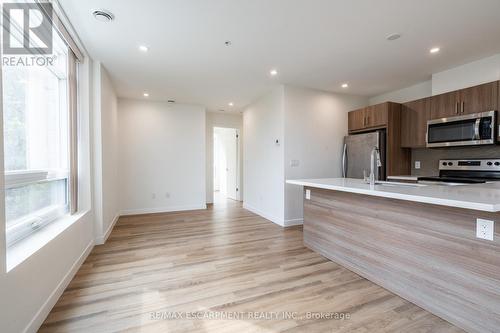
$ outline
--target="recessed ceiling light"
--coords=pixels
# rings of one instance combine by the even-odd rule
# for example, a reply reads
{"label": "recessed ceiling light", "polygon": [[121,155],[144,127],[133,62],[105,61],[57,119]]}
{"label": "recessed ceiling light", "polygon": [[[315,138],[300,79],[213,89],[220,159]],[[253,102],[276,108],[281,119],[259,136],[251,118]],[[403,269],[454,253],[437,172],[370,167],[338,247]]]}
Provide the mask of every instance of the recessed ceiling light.
{"label": "recessed ceiling light", "polygon": [[224,44],[226,44],[224,45],[228,47],[232,45],[232,41],[228,40],[227,41],[226,40]]}
{"label": "recessed ceiling light", "polygon": [[234,106],[234,103],[233,102],[229,102],[228,104],[230,107]]}
{"label": "recessed ceiling light", "polygon": [[392,41],[399,39],[401,36],[401,35],[397,33],[395,33],[388,35],[386,38],[387,40]]}
{"label": "recessed ceiling light", "polygon": [[144,97],[149,97],[149,93],[145,92],[143,94]]}
{"label": "recessed ceiling light", "polygon": [[440,49],[439,47],[435,47],[430,49],[430,53],[437,53],[441,50]]}
{"label": "recessed ceiling light", "polygon": [[276,76],[278,73],[279,72],[275,69],[273,69],[270,71],[270,75],[272,76]]}
{"label": "recessed ceiling light", "polygon": [[343,88],[347,88],[350,86],[346,83],[344,83],[340,86]]}
{"label": "recessed ceiling light", "polygon": [[105,22],[110,22],[114,20],[114,16],[111,12],[107,10],[100,9],[98,10],[94,10],[92,14],[98,21]]}
{"label": "recessed ceiling light", "polygon": [[148,47],[144,45],[140,45],[139,48],[139,50],[143,52],[147,52],[149,49]]}

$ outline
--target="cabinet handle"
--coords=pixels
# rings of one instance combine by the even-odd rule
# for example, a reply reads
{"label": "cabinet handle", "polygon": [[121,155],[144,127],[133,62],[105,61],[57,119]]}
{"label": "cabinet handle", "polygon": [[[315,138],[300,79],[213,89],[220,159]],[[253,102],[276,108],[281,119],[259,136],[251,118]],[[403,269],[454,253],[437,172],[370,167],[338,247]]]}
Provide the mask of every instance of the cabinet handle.
{"label": "cabinet handle", "polygon": [[466,102],[462,101],[461,106],[461,113],[464,113],[465,111],[465,103]]}
{"label": "cabinet handle", "polygon": [[460,113],[459,112],[459,102],[456,102],[455,111],[456,114]]}

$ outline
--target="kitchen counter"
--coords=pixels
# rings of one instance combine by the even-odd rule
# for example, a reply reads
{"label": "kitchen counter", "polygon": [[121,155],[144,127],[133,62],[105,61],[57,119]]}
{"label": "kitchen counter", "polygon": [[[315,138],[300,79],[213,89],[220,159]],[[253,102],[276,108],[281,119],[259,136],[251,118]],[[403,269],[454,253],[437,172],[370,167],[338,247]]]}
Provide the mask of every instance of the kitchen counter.
{"label": "kitchen counter", "polygon": [[497,332],[500,325],[500,232],[495,227],[493,240],[481,239],[476,236],[478,219],[500,222],[500,182],[458,186],[430,185],[387,182],[383,185],[372,186],[359,179],[321,179],[290,180],[286,183],[304,186],[305,195],[303,202],[303,233],[304,245],[314,251],[469,332]]}
{"label": "kitchen counter", "polygon": [[407,184],[403,183],[399,184],[391,183],[383,185],[376,185],[372,187],[361,179],[339,178],[328,178],[324,179],[314,179],[286,180],[288,184],[345,192],[410,201],[415,202],[446,206],[468,209],[489,212],[500,212],[500,182],[495,182],[483,184],[465,185],[454,186],[434,185]]}

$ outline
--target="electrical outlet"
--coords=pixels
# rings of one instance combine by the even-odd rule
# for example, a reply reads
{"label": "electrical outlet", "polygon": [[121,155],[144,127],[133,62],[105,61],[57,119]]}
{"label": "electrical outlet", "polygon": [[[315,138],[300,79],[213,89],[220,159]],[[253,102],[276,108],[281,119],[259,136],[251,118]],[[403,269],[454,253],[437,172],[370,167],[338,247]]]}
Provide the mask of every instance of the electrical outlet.
{"label": "electrical outlet", "polygon": [[494,239],[494,221],[481,219],[477,219],[476,228],[476,237],[482,239],[490,240],[493,241]]}
{"label": "electrical outlet", "polygon": [[165,193],[165,198],[169,199],[170,197],[170,193],[168,192]]}
{"label": "electrical outlet", "polygon": [[156,199],[156,193],[152,193],[151,195],[151,199]]}
{"label": "electrical outlet", "polygon": [[311,198],[311,190],[307,189],[306,188],[305,194],[305,198],[308,200],[312,199]]}
{"label": "electrical outlet", "polygon": [[415,161],[415,169],[420,169],[421,167],[421,162],[419,161]]}

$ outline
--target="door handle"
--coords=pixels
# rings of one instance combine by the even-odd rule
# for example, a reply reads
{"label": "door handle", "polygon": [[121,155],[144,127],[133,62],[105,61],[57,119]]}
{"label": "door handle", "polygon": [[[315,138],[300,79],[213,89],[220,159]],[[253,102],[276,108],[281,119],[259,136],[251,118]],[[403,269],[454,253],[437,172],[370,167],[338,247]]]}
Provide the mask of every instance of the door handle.
{"label": "door handle", "polygon": [[474,130],[475,135],[474,138],[475,140],[479,140],[481,139],[480,132],[480,126],[481,120],[482,119],[478,118],[475,123]]}

